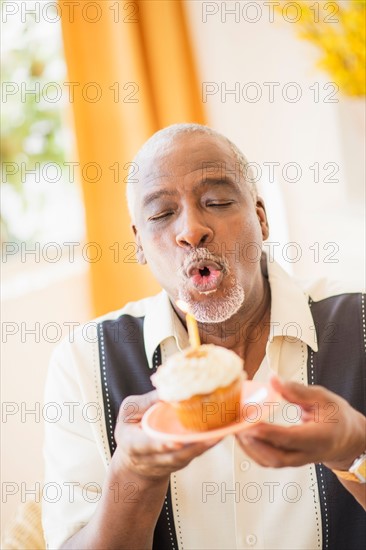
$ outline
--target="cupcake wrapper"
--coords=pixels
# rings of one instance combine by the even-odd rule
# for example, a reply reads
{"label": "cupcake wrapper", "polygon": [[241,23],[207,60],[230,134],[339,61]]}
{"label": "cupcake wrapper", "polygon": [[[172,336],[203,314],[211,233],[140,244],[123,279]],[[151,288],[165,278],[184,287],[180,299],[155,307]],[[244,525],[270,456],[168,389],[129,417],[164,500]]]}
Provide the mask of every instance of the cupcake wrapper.
{"label": "cupcake wrapper", "polygon": [[232,423],[240,421],[240,403],[242,383],[241,377],[228,386],[219,388],[209,394],[203,395],[198,395],[183,401],[172,403],[176,411],[180,421],[185,428],[196,431],[205,431],[224,427]]}

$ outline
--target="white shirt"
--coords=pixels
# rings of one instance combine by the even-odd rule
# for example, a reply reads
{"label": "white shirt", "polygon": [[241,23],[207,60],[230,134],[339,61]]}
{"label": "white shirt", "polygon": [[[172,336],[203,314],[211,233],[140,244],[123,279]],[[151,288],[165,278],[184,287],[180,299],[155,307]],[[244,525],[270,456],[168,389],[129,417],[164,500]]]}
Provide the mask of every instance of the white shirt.
{"label": "white shirt", "polygon": [[[126,305],[123,309],[104,316],[76,331],[72,341],[64,341],[56,348],[51,362],[46,389],[45,445],[44,449],[46,473],[43,494],[43,524],[48,548],[56,549],[89,521],[99,501],[110,458],[103,403],[96,323],[108,319],[116,319],[121,315],[144,316],[144,343],[150,369],[155,348],[161,344],[162,359],[187,346],[187,333],[172,309],[167,295],[164,291],[156,296]],[[233,436],[228,437],[171,477],[173,511],[179,550],[216,550],[249,548],[275,550],[315,549],[322,547],[321,518],[314,465],[280,469],[264,468],[254,463],[241,449]],[[266,356],[253,379],[266,382],[274,372],[284,379],[307,384],[307,346],[318,351],[312,315],[308,305],[308,294],[277,263],[268,261],[268,272],[272,298],[270,339],[267,344]],[[323,280],[309,290],[314,301],[328,297]]]}

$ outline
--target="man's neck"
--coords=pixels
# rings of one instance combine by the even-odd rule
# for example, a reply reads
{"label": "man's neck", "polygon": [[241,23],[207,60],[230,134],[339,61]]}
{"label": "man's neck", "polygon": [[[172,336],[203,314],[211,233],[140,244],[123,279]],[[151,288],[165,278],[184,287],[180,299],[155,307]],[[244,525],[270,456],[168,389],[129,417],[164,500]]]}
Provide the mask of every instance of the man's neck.
{"label": "man's neck", "polygon": [[222,323],[212,324],[205,324],[199,323],[199,330],[202,343],[210,343],[230,349],[237,353],[245,361],[245,369],[250,379],[254,376],[264,358],[270,329],[270,312],[271,296],[269,283],[267,278],[263,276],[261,288],[258,288],[256,295],[252,297],[250,302],[246,301],[243,307],[232,317],[228,320]]}

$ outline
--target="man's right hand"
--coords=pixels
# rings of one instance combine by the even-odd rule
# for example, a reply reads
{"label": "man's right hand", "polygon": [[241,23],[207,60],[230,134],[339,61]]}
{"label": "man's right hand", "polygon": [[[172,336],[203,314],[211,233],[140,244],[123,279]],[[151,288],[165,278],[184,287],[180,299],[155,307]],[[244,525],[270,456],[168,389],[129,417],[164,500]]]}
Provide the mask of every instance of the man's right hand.
{"label": "man's right hand", "polygon": [[163,442],[148,436],[141,427],[141,419],[146,410],[158,401],[156,390],[145,394],[137,396],[132,395],[124,399],[120,407],[118,420],[115,431],[115,437],[117,448],[113,457],[114,467],[118,469],[127,470],[139,477],[152,480],[168,480],[171,473],[185,467],[196,457],[200,455],[220,441],[219,439],[213,439],[205,442],[191,443]]}
{"label": "man's right hand", "polygon": [[[62,548],[66,549],[95,548],[104,548],[115,549],[126,548],[133,549],[152,548],[155,526],[163,505],[169,482],[170,474],[186,466],[192,460],[216,444],[219,440],[212,440],[200,443],[186,444],[159,441],[151,438],[142,430],[141,419],[145,411],[157,401],[157,395],[155,391],[138,396],[130,396],[122,402],[115,430],[116,447],[102,490],[102,496],[95,512],[89,522],[66,542]],[[123,488],[135,487],[133,498],[116,497],[115,487],[121,482]],[[139,528],[136,529],[136,516],[139,516]]]}

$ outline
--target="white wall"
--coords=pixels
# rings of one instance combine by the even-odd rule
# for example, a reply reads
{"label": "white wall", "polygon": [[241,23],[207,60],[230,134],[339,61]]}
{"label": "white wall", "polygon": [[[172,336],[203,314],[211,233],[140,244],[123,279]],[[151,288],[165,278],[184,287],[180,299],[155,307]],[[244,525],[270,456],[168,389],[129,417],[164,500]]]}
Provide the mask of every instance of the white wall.
{"label": "white wall", "polygon": [[[69,328],[65,323],[76,322],[83,323],[92,317],[89,301],[89,286],[87,266],[76,262],[70,272],[70,265],[37,263],[33,265],[28,264],[5,265],[2,274],[3,289],[2,310],[2,367],[1,380],[2,420],[1,470],[2,490],[2,531],[9,523],[22,499],[27,501],[35,499],[28,491],[35,487],[37,482],[42,489],[43,481],[43,468],[42,449],[44,416],[51,418],[55,410],[47,409],[43,413],[43,393],[49,357],[56,344],[53,340],[68,336]],[[39,416],[25,412],[31,410],[39,412]],[[36,329],[36,335],[27,331]]]}
{"label": "white wall", "polygon": [[[282,243],[276,249],[275,258],[296,275],[304,278],[324,276],[350,283],[349,288],[364,287],[365,276],[364,199],[364,126],[365,108],[363,103],[353,108],[354,128],[351,121],[351,138],[345,133],[344,118],[350,121],[348,102],[338,93],[333,94],[332,78],[316,69],[318,51],[309,43],[295,37],[295,25],[285,21],[281,15],[271,22],[269,9],[264,2],[206,2],[187,0],[185,3],[198,60],[200,83],[205,91],[209,82],[212,95],[205,96],[210,125],[224,133],[240,147],[251,162],[261,165],[263,177],[260,191],[266,200],[271,229],[270,241]],[[297,183],[285,181],[281,171],[287,163],[296,163],[301,167],[302,177]],[[296,257],[294,247],[282,249],[289,241],[295,241],[302,256],[297,263],[286,262],[287,254]],[[264,162],[277,162],[281,164],[276,170],[276,183],[268,182],[269,168],[263,167]],[[240,94],[239,98],[231,94],[221,96],[220,91],[235,90],[235,83],[239,83]],[[295,86],[285,87],[292,81],[301,95],[298,102],[290,102],[282,97],[293,99],[296,91]],[[316,184],[313,169],[314,163],[319,163],[320,181]],[[277,83],[271,103],[268,82]],[[332,177],[339,182],[324,181],[333,171],[333,166],[338,172]],[[257,102],[249,102],[258,92],[262,94]],[[287,179],[295,178],[296,173],[290,169]],[[249,82],[255,82],[257,86],[245,87]],[[324,169],[325,163],[335,163]],[[355,143],[360,147],[357,153]]]}

